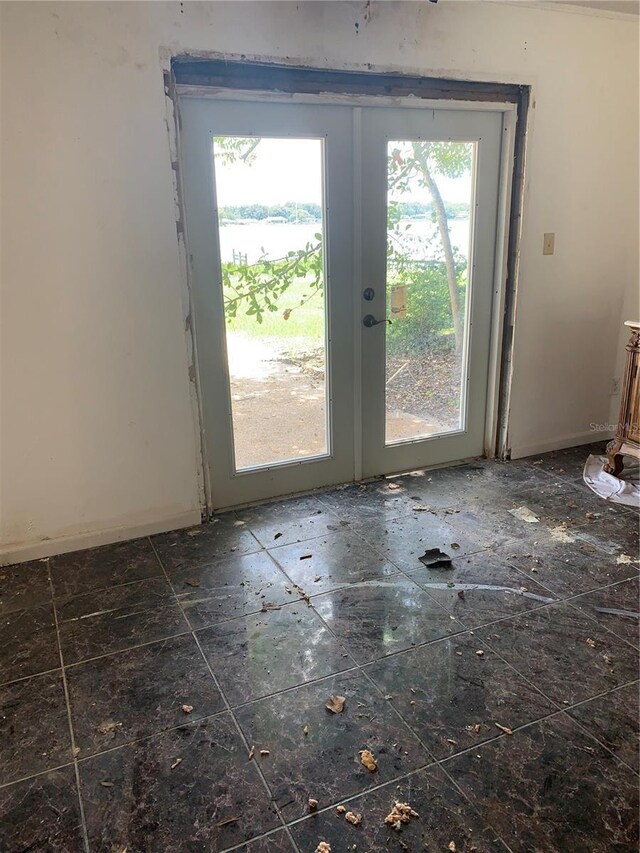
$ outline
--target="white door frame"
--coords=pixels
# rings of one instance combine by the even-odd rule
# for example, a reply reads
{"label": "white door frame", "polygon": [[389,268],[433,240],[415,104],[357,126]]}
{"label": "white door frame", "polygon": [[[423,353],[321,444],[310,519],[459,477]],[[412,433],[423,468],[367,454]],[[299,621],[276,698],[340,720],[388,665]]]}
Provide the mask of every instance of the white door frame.
{"label": "white door frame", "polygon": [[[307,490],[310,479],[316,488],[351,478],[353,417],[350,378],[353,374],[351,342],[352,314],[351,234],[353,223],[351,188],[352,164],[351,145],[343,146],[351,133],[351,114],[343,107],[298,105],[226,100],[213,115],[209,100],[191,97],[182,107],[183,175],[185,194],[185,220],[194,284],[193,290],[196,348],[202,392],[203,423],[207,441],[212,503],[217,510],[275,496]],[[225,315],[220,274],[220,256],[213,160],[213,137],[220,135],[322,139],[326,193],[324,208],[326,355],[327,452],[322,455],[236,470],[234,454],[232,410],[226,343]],[[327,215],[328,200],[334,205],[331,216]]]}
{"label": "white door frame", "polygon": [[[503,144],[501,152],[498,212],[494,274],[494,296],[492,310],[489,374],[485,431],[485,455],[494,456],[499,432],[506,436],[506,423],[498,424],[500,386],[503,367],[503,340],[506,284],[509,277],[508,265],[509,229],[513,227],[510,206],[513,190],[513,172],[518,106],[513,101],[443,100],[439,98],[387,97],[377,95],[297,94],[235,89],[213,89],[207,86],[177,84],[167,93],[176,124],[168,123],[172,151],[182,154],[179,128],[182,103],[192,97],[216,100],[245,100],[289,103],[361,106],[389,106],[419,109],[490,111],[502,113]],[[194,360],[194,382],[202,450],[199,468],[202,484],[203,513],[211,514],[214,505],[204,442],[203,405],[197,356]],[[353,263],[354,288],[353,325],[353,358],[359,360],[361,351],[360,296],[362,289],[362,276],[359,263]],[[354,439],[355,480],[362,478],[362,460],[360,412],[360,383],[356,383]],[[192,318],[192,288],[187,256],[185,257],[188,318]],[[184,211],[184,199],[180,180],[176,180],[176,198],[180,209]],[[354,259],[359,256],[359,235],[357,227],[353,237]],[[354,123],[359,121],[358,110],[353,110]],[[354,170],[359,173],[359,163],[353,162]],[[177,155],[174,168],[181,169]],[[355,222],[361,221],[356,209]],[[354,370],[358,372],[359,364],[356,360]]]}
{"label": "white door frame", "polygon": [[[484,452],[484,443],[495,268],[497,213],[502,142],[501,115],[499,111],[469,113],[461,110],[414,110],[408,115],[394,108],[368,109],[363,116],[363,182],[364,232],[368,237],[368,245],[363,255],[363,287],[372,286],[376,294],[370,303],[361,302],[360,316],[370,312],[380,321],[386,319],[387,299],[386,269],[387,223],[387,142],[392,139],[445,140],[475,143],[474,183],[471,204],[469,259],[469,286],[465,304],[465,337],[461,397],[463,423],[461,429],[385,444],[385,324],[361,331],[363,358],[362,386],[363,394],[363,417],[370,426],[363,436],[363,467],[365,476],[422,468],[478,456]],[[398,121],[401,114],[406,115],[406,121]]]}

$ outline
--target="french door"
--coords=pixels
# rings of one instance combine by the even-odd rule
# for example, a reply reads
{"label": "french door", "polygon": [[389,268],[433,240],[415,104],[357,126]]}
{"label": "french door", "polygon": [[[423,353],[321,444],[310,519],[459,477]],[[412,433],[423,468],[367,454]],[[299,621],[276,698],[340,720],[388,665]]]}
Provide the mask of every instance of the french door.
{"label": "french door", "polygon": [[468,458],[483,452],[489,365],[502,115],[491,112],[235,101],[185,96],[181,101],[181,157],[198,369],[212,508],[217,509],[361,478]]}

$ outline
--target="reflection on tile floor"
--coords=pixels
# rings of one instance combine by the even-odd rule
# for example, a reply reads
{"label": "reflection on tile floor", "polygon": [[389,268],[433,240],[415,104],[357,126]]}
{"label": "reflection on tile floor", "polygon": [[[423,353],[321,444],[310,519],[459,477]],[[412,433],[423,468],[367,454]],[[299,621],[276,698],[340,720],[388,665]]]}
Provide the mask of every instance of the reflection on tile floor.
{"label": "reflection on tile floor", "polygon": [[[313,853],[321,840],[332,845],[333,853],[402,851],[601,851],[637,849],[638,738],[638,517],[634,510],[598,501],[579,478],[585,456],[601,447],[581,447],[506,464],[486,461],[357,485],[226,514],[205,526],[0,569],[0,850],[140,852],[240,850],[255,853]],[[409,802],[417,814],[397,830],[384,823],[395,801]],[[418,558],[437,547],[452,557],[450,566],[426,566]],[[324,707],[332,695],[346,698],[340,714]],[[369,771],[360,760],[363,749],[372,751],[378,766]],[[539,519],[530,524],[517,516],[523,505]]]}

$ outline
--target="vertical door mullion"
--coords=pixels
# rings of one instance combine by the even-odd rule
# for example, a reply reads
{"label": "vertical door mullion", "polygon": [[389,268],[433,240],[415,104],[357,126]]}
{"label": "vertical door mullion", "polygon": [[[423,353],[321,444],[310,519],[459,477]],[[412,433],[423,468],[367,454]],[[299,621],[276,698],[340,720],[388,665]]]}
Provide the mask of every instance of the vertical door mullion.
{"label": "vertical door mullion", "polygon": [[[372,469],[372,459],[376,454],[376,449],[384,444],[384,381],[385,323],[367,329],[363,324],[364,317],[370,314],[377,320],[385,320],[386,313],[386,144],[383,136],[371,131],[371,119],[378,112],[370,108],[364,110],[362,129],[362,197],[363,225],[362,242],[363,252],[359,323],[362,343],[362,370],[363,476],[370,476]],[[365,301],[363,291],[370,287],[374,292],[373,300]]]}

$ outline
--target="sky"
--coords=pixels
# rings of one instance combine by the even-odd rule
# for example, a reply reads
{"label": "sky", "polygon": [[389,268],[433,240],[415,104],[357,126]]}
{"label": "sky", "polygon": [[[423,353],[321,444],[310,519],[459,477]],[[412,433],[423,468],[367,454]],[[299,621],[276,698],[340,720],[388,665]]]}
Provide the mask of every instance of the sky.
{"label": "sky", "polygon": [[[255,158],[251,164],[240,162],[231,165],[215,160],[216,185],[218,206],[224,207],[251,204],[276,205],[291,202],[308,202],[320,204],[322,200],[322,141],[318,139],[263,138],[254,153]],[[446,202],[469,202],[469,178],[465,177],[455,180],[439,177],[437,183]],[[403,195],[403,200],[429,201],[428,194],[425,189],[418,194],[414,192]]]}

